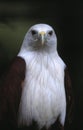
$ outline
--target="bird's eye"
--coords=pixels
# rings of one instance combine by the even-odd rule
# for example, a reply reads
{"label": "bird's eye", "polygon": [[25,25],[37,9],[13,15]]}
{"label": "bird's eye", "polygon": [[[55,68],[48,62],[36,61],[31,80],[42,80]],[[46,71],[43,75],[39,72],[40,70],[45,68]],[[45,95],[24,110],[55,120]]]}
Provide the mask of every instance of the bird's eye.
{"label": "bird's eye", "polygon": [[53,33],[53,31],[50,31],[48,33],[51,37]]}
{"label": "bird's eye", "polygon": [[31,31],[32,35],[34,35],[38,33],[34,30]]}

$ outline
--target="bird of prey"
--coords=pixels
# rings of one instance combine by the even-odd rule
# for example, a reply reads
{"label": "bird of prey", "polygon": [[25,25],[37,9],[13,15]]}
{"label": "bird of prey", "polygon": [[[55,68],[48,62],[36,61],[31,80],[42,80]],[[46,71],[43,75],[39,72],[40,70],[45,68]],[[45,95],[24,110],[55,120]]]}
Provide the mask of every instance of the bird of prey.
{"label": "bird of prey", "polygon": [[50,25],[44,24],[37,24],[30,27],[30,28],[26,34],[23,41],[21,48],[18,54],[15,58],[11,66],[5,79],[4,84],[1,91],[0,98],[0,122],[4,127],[8,125],[8,126],[16,128],[16,127],[21,128],[26,126],[27,130],[31,130],[32,128],[35,130],[41,130],[45,129],[46,130],[50,129],[59,130],[64,130],[67,123],[71,122],[72,106],[72,90],[71,85],[70,78],[67,67],[63,60],[60,57],[57,50],[57,38],[54,30]]}

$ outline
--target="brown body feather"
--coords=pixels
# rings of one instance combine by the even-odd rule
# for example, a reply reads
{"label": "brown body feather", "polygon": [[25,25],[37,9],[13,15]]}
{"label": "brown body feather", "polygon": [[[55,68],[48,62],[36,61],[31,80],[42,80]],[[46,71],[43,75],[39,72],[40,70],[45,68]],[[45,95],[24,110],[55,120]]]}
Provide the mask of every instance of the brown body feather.
{"label": "brown body feather", "polygon": [[18,57],[16,57],[12,64],[6,77],[0,93],[0,122],[2,126],[2,123],[4,128],[4,125],[8,124],[12,124],[12,125],[16,126],[17,122],[17,117],[18,109],[20,101],[21,94],[22,90],[22,83],[25,77],[25,70],[26,66],[24,65],[26,65],[24,60],[22,58]]}
{"label": "brown body feather", "polygon": [[65,126],[66,129],[69,130],[70,130],[71,126],[73,122],[74,112],[74,101],[73,90],[71,81],[68,69],[67,67],[65,70],[65,76],[64,80],[65,86],[66,100],[67,105],[66,112]]}

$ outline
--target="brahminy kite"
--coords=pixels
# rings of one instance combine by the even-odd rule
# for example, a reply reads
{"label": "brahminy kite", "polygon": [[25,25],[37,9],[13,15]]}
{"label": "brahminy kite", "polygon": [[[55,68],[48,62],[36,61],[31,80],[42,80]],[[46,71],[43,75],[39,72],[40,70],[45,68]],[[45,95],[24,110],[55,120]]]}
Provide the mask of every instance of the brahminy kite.
{"label": "brahminy kite", "polygon": [[11,66],[5,79],[4,84],[2,88],[0,96],[1,96],[0,109],[0,119],[1,123],[5,126],[7,125],[11,127],[12,126],[15,128],[25,127],[30,130],[33,128],[35,130],[42,130],[44,129],[49,130],[47,129],[63,130],[65,129],[65,125],[71,122],[72,104],[72,91],[70,78],[66,64],[64,62],[59,55],[57,49],[57,38],[54,30],[50,25],[44,24],[37,24],[30,27],[30,28],[26,34],[24,39],[20,50],[18,54],[14,60]]}

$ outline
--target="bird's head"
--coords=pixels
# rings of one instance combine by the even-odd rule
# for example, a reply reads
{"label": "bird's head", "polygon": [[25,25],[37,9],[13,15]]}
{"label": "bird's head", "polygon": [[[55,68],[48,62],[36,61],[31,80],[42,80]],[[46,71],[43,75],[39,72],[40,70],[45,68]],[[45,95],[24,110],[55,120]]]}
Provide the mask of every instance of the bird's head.
{"label": "bird's head", "polygon": [[26,35],[23,42],[23,47],[25,47],[26,49],[30,49],[28,48],[35,50],[51,49],[55,49],[57,46],[57,40],[56,35],[53,28],[50,26],[46,24],[37,24],[33,26],[28,30],[28,33],[27,31]]}

